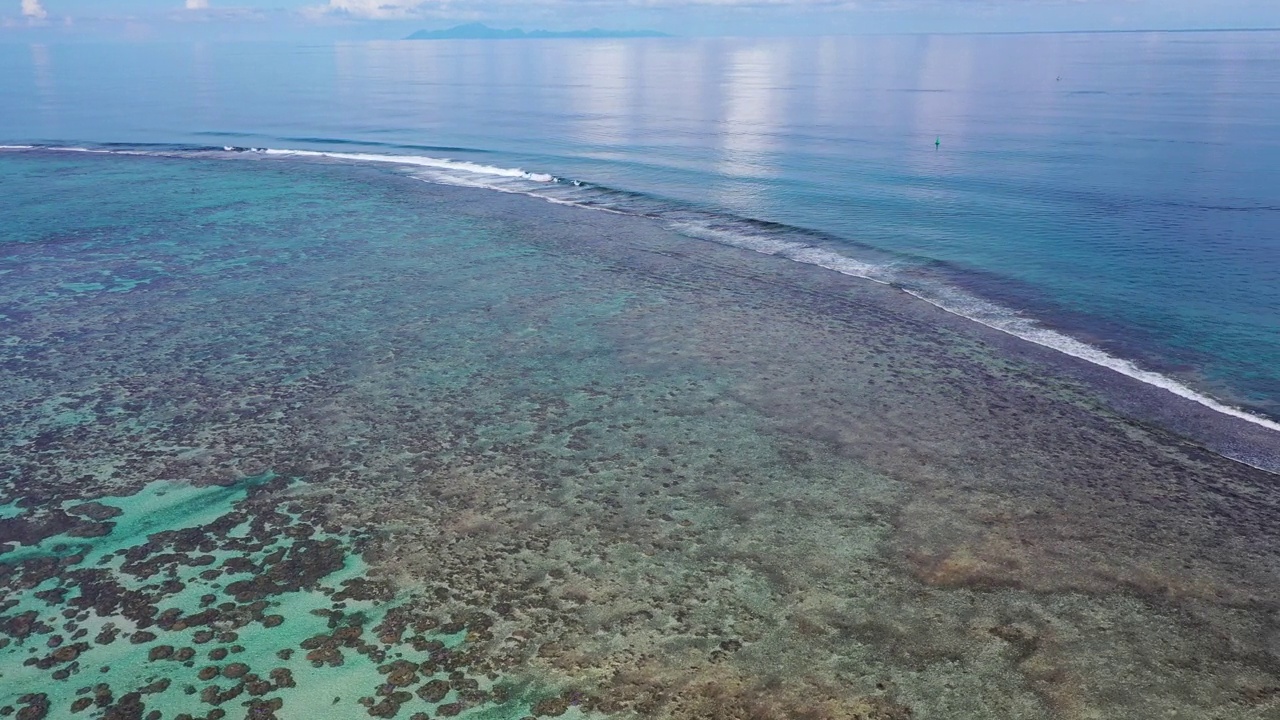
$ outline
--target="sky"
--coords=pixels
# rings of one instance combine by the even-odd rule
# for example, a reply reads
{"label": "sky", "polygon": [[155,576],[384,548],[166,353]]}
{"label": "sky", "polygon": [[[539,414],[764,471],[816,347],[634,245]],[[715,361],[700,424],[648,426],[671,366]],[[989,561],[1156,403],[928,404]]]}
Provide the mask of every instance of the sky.
{"label": "sky", "polygon": [[440,29],[467,22],[482,22],[496,27],[561,30],[599,28],[619,30],[650,29],[681,35],[800,35],[920,32],[1012,32],[1035,31],[1251,28],[1280,28],[1280,0],[0,0],[0,42],[82,38],[132,41],[190,39],[397,39],[417,29]]}

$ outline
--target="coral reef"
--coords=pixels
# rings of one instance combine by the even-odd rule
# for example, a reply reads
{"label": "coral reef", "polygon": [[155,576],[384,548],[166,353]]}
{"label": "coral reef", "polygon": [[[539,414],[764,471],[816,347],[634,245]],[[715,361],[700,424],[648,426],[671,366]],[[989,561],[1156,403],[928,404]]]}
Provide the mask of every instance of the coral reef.
{"label": "coral reef", "polygon": [[[880,286],[670,234],[650,222],[459,188],[433,187],[394,173],[340,164],[46,156],[64,179],[126,173],[128,194],[107,183],[66,191],[69,211],[56,229],[14,220],[15,241],[0,247],[0,418],[0,711],[19,717],[367,717],[496,719],[607,717],[855,720],[1147,718],[1266,720],[1280,712],[1275,479],[1110,408],[1086,371]],[[75,202],[93,203],[95,223],[79,220]],[[139,218],[137,192],[156,200]]]}

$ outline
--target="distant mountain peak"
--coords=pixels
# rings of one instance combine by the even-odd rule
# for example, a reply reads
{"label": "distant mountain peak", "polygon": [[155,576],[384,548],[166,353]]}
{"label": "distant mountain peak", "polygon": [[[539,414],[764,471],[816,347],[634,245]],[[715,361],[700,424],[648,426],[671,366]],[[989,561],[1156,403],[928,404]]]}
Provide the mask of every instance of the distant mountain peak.
{"label": "distant mountain peak", "polygon": [[412,40],[471,39],[555,39],[578,38],[637,38],[670,37],[666,34],[649,30],[629,31],[611,31],[594,28],[586,30],[562,31],[532,30],[527,32],[521,29],[498,29],[476,22],[456,26],[449,29],[432,31],[420,30],[406,38]]}

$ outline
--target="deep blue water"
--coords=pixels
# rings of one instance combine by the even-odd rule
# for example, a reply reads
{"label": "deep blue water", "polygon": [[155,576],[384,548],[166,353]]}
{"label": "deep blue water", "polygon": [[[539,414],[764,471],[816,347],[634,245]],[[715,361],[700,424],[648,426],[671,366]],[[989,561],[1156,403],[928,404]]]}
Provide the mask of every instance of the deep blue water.
{"label": "deep blue water", "polygon": [[88,45],[0,47],[0,143],[178,152],[201,147],[265,148],[417,156],[423,179],[490,186],[655,216],[689,235],[782,255],[901,285],[948,309],[1135,374],[1153,370],[1232,404],[1280,417],[1280,32],[686,40],[475,42],[387,42],[327,45]]}

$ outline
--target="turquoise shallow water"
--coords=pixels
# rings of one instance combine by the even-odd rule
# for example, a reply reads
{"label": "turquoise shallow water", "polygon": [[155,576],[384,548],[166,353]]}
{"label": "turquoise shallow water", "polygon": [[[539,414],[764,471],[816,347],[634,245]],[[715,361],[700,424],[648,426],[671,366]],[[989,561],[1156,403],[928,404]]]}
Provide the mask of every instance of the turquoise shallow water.
{"label": "turquoise shallow water", "polygon": [[[421,181],[422,167],[235,152],[149,155],[34,151],[0,155],[0,209],[9,233],[0,264],[0,706],[23,718],[529,718],[827,719],[1148,718],[1267,720],[1280,711],[1274,475],[1231,461],[1116,408],[1111,393],[1167,405],[1156,390],[960,318],[885,285],[673,231],[666,220],[605,213],[508,193]],[[1209,425],[1198,404],[1172,404],[1170,413]]]}
{"label": "turquoise shallow water", "polygon": [[[778,251],[776,243],[816,244],[851,259],[845,267],[904,285],[952,310],[1060,347],[1066,340],[1039,332],[1051,328],[1231,404],[1275,415],[1280,391],[1280,298],[1276,240],[1280,218],[1280,72],[1275,32],[835,38],[811,40],[670,40],[500,43],[457,42],[278,45],[7,46],[0,49],[0,87],[8,101],[0,125],[0,143],[240,146],[357,151],[456,159],[586,182],[596,191],[556,188],[571,199],[673,216],[691,235]],[[435,181],[502,184],[511,178],[436,167]],[[746,218],[786,224],[763,228]]]}

